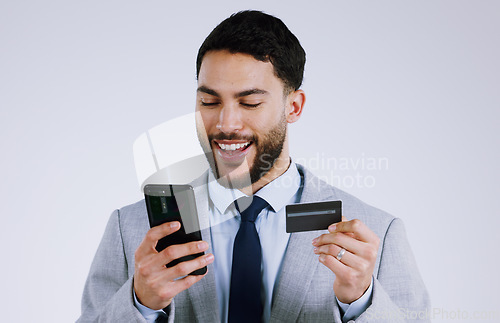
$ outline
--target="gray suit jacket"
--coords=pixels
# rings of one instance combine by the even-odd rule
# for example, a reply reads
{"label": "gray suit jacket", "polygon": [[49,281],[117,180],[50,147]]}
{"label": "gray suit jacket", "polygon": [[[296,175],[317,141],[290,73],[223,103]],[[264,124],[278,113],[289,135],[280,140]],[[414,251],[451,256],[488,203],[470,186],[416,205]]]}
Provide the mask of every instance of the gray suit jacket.
{"label": "gray suit jacket", "polygon": [[[297,165],[303,180],[302,202],[309,202],[329,200],[343,200],[343,215],[349,219],[360,219],[379,236],[381,242],[373,275],[374,279],[372,304],[355,322],[407,322],[416,317],[420,321],[427,321],[430,310],[429,298],[406,237],[402,221],[364,203],[352,196],[320,180],[302,166]],[[111,216],[91,267],[82,298],[82,315],[77,322],[146,322],[134,305],[133,292],[134,254],[149,227],[144,200],[115,211]],[[334,274],[318,261],[311,244],[312,239],[320,235],[323,231],[292,233],[283,262],[279,281],[274,290],[270,322],[342,322],[333,290]],[[210,264],[207,276],[187,290],[177,295],[170,307],[169,322],[220,322],[213,268]],[[207,175],[193,182],[201,222],[208,220]],[[202,231],[203,239],[211,245],[209,228]]]}

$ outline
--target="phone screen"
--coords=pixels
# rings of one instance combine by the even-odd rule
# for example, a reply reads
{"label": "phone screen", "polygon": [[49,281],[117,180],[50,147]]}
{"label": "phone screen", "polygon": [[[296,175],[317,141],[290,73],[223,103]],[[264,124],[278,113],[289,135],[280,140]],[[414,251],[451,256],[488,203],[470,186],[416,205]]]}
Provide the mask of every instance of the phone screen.
{"label": "phone screen", "polygon": [[[182,244],[189,242],[202,240],[196,207],[193,188],[189,185],[159,185],[149,184],[144,187],[145,201],[149,219],[150,227],[156,226],[166,222],[177,221],[181,222],[181,228],[177,231],[159,240],[156,246],[156,250],[160,251],[171,245]],[[171,267],[183,261],[191,260],[203,255],[205,252],[201,252],[176,259],[165,266]],[[192,275],[202,275],[206,273],[208,267],[204,267],[189,274]]]}

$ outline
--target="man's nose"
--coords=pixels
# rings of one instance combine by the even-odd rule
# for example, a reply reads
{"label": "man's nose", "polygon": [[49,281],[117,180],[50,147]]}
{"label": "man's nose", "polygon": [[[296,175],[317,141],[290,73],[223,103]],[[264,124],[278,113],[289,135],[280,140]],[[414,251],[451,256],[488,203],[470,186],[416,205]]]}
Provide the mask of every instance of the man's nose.
{"label": "man's nose", "polygon": [[230,106],[225,106],[221,109],[218,122],[216,126],[221,132],[226,133],[231,133],[236,132],[242,129],[243,125],[241,119],[241,114],[236,107]]}

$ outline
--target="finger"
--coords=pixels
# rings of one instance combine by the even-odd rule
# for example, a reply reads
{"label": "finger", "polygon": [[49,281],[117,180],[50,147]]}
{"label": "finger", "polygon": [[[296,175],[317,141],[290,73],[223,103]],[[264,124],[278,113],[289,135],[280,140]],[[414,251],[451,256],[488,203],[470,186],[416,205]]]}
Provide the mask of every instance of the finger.
{"label": "finger", "polygon": [[[180,263],[170,268],[163,266],[160,268],[153,266],[137,266],[134,275],[134,288],[136,294],[143,304],[153,309],[158,308],[162,308],[169,304],[174,296],[184,289],[182,289],[183,284],[175,284],[178,278],[185,276],[196,270],[206,266],[213,262],[214,258],[213,254],[208,254],[192,260]],[[196,277],[188,278],[183,281],[187,284],[187,288],[201,279],[205,275],[197,275]]]}
{"label": "finger", "polygon": [[137,249],[135,254],[137,259],[138,257],[141,258],[148,254],[156,253],[155,247],[158,241],[162,238],[180,229],[180,224],[177,220],[172,222],[168,222],[152,228],[147,232],[143,240]]}
{"label": "finger", "polygon": [[321,246],[334,244],[349,251],[354,254],[358,254],[359,250],[363,248],[365,243],[358,240],[346,234],[342,233],[334,232],[335,233],[324,234],[315,239],[313,243],[314,247],[321,247]]}
{"label": "finger", "polygon": [[[341,222],[347,222],[348,220],[349,219],[344,216],[341,216]],[[350,236],[354,237],[354,234],[350,232],[346,232],[344,233]],[[330,230],[330,228],[335,228],[335,226],[333,226],[335,223],[329,226],[331,227],[328,228],[330,232],[332,232],[335,230]],[[337,223],[339,222],[335,222]]]}
{"label": "finger", "polygon": [[161,251],[156,259],[156,265],[163,266],[169,263],[173,260],[186,256],[191,255],[202,252],[208,249],[209,246],[207,242],[203,241],[195,241],[183,244],[173,245],[168,247]]}
{"label": "finger", "polygon": [[190,287],[195,283],[202,279],[205,275],[189,275],[177,280],[171,278],[171,272],[164,267],[164,271],[161,272],[143,282],[144,284],[141,296],[139,296],[140,288],[139,290],[138,279],[134,279],[134,288],[138,297],[142,297],[141,300],[145,306],[144,300],[149,299],[148,307],[155,309],[160,309],[165,307],[165,304],[169,304],[176,295],[182,291]]}
{"label": "finger", "polygon": [[318,258],[319,261],[328,268],[338,277],[343,277],[347,274],[350,269],[348,266],[341,262],[337,260],[334,256],[326,254],[321,254]]}
{"label": "finger", "polygon": [[315,239],[313,243],[314,247],[319,247],[323,245],[335,244],[336,245],[347,250],[351,253],[363,259],[371,261],[375,261],[376,259],[379,247],[379,238],[375,235],[374,241],[366,242],[362,241],[355,238],[345,233],[334,232],[334,233],[325,234]]}
{"label": "finger", "polygon": [[202,275],[189,275],[180,279],[173,281],[169,282],[168,284],[164,284],[159,293],[163,299],[171,299],[181,292],[189,288],[194,284],[202,279],[206,274]]}
{"label": "finger", "polygon": [[213,254],[209,253],[209,254],[204,255],[188,261],[183,261],[172,267],[168,268],[160,275],[164,280],[169,281],[174,281],[181,277],[188,275],[194,271],[202,268],[208,265],[213,262],[214,258]]}
{"label": "finger", "polygon": [[367,242],[371,242],[379,238],[360,220],[358,219],[354,219],[349,221],[336,223],[329,226],[328,230],[331,232],[335,232],[352,233],[355,238],[362,241]]}
{"label": "finger", "polygon": [[[324,245],[315,249],[314,252],[319,255],[328,255],[333,256],[336,260],[341,262],[347,266],[353,268],[358,268],[360,262],[360,258],[355,255],[344,248],[334,244]],[[342,249],[346,250],[344,253],[339,260],[338,257]]]}

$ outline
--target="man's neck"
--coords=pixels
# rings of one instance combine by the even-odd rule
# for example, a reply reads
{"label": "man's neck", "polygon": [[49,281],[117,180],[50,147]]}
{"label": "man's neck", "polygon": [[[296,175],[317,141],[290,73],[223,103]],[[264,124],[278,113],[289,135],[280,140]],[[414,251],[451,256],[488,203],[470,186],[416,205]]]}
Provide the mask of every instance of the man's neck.
{"label": "man's neck", "polygon": [[289,167],[291,163],[291,158],[287,155],[286,157],[279,157],[269,172],[268,172],[256,182],[249,186],[238,190],[247,195],[253,195],[262,188],[286,172]]}

